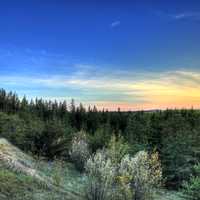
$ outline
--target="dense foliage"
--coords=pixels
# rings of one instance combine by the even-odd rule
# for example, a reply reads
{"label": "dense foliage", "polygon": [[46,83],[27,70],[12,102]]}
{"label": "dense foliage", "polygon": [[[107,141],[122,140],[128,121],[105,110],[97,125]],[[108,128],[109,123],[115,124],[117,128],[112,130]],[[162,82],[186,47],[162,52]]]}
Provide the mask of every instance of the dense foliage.
{"label": "dense foliage", "polygon": [[[94,153],[99,149],[110,146],[110,142],[117,143],[116,138],[120,137],[126,147],[121,146],[121,151],[128,151],[128,154],[133,155],[139,151],[145,150],[150,153],[155,151],[159,152],[162,165],[162,169],[165,180],[165,186],[173,188],[178,188],[182,185],[183,181],[188,181],[193,171],[193,166],[200,161],[200,111],[192,109],[188,110],[174,110],[156,111],[121,112],[119,108],[117,112],[109,112],[104,110],[98,111],[96,107],[84,108],[82,104],[77,106],[73,100],[68,103],[66,101],[60,102],[54,101],[54,102],[41,99],[27,100],[26,97],[19,99],[17,95],[11,92],[7,93],[2,88],[0,91],[0,137],[6,138],[14,144],[26,152],[31,151],[31,153],[44,156],[49,159],[53,159],[60,157],[71,160],[70,153],[72,149],[71,142],[75,134],[84,130],[87,138],[87,146],[90,152]],[[111,139],[113,135],[117,137]],[[116,151],[114,154],[121,153]]]}
{"label": "dense foliage", "polygon": [[[162,173],[161,164],[158,155],[158,153],[153,153],[149,155],[147,152],[143,151],[139,151],[134,157],[127,155],[123,157],[119,165],[119,175],[118,177],[120,181],[120,183],[124,188],[125,190],[129,189],[132,196],[133,197],[129,199],[145,200],[149,200],[153,199],[154,189],[159,187],[160,185],[161,187],[162,179]],[[123,193],[127,194],[127,191]]]}
{"label": "dense foliage", "polygon": [[98,151],[93,156],[89,158],[86,164],[86,171],[88,175],[89,179],[87,186],[86,193],[86,198],[89,200],[107,200],[112,199],[113,192],[112,191],[113,187],[112,186],[114,182],[115,174],[115,167],[111,161],[111,160],[108,156],[107,158],[106,152],[102,151]]}
{"label": "dense foliage", "polygon": [[184,193],[186,194],[186,198],[189,200],[199,200],[200,198],[200,164],[194,166],[194,170],[193,174],[188,182],[184,182],[183,187]]}
{"label": "dense foliage", "polygon": [[83,171],[84,169],[85,163],[90,155],[89,149],[86,136],[86,135],[87,134],[82,131],[78,133],[72,138],[72,142],[70,152],[69,152],[72,162],[76,164],[75,165],[79,171]]}
{"label": "dense foliage", "polygon": [[[89,180],[87,185],[86,196],[88,200],[126,200],[130,200],[134,199],[139,200],[147,200],[154,199],[154,190],[160,186],[162,181],[162,173],[161,164],[158,157],[158,153],[153,153],[149,155],[146,151],[142,151],[139,152],[133,156],[128,155],[118,154],[117,158],[116,160],[116,155],[112,154],[111,153],[110,149],[104,149],[97,152],[89,158],[86,164],[86,171],[88,175]],[[113,160],[116,161],[118,162],[113,162]]]}

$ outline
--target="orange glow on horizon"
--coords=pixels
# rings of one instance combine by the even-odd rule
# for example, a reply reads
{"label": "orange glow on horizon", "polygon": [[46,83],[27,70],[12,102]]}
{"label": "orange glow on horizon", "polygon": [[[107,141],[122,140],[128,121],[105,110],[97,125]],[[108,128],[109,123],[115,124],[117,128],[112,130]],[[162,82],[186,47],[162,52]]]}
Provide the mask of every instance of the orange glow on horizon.
{"label": "orange glow on horizon", "polygon": [[174,109],[192,109],[190,108],[196,109],[200,109],[200,104],[195,104],[185,103],[179,104],[181,103],[167,104],[169,103],[163,104],[137,104],[115,103],[117,104],[110,102],[101,102],[103,103],[99,103],[93,104],[98,108],[96,109],[101,110],[116,111],[117,111],[119,107],[121,111],[131,111],[148,110],[157,110]]}

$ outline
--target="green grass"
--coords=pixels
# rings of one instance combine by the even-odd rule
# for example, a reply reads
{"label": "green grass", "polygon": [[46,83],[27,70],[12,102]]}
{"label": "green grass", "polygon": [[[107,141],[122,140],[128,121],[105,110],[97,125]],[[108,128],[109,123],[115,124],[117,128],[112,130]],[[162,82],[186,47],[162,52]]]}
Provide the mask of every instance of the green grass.
{"label": "green grass", "polygon": [[157,192],[155,196],[155,200],[184,200],[181,193],[173,191],[161,190],[157,191]]}
{"label": "green grass", "polygon": [[[22,174],[14,173],[8,170],[4,169],[0,169],[0,199],[3,200],[60,200],[73,199],[71,198],[78,199],[85,199],[80,197],[77,193],[83,193],[85,181],[86,178],[77,172],[71,164],[66,164],[65,168],[62,171],[60,175],[62,175],[58,187],[62,187],[62,191],[56,190],[51,190],[40,184],[32,177],[26,176]],[[162,191],[157,192],[155,200],[184,200],[180,197],[179,193],[162,190]],[[55,173],[60,173],[59,170],[58,163],[54,163],[47,168],[49,164],[43,161],[40,166],[42,174],[45,170],[45,174],[53,177]],[[63,193],[63,188],[67,192],[69,192],[69,190],[77,196],[77,198],[71,197],[67,194]],[[47,169],[46,172],[45,168]]]}
{"label": "green grass", "polygon": [[63,190],[68,192],[77,196],[76,199],[80,198],[83,196],[85,184],[87,178],[85,175],[78,172],[73,165],[74,164],[59,161],[51,162],[49,162],[43,161],[39,160],[35,167],[40,173],[45,175],[45,176],[49,177],[53,180],[54,184]]}
{"label": "green grass", "polygon": [[17,174],[10,171],[6,169],[0,169],[0,198],[1,200],[6,199],[16,199],[16,200],[21,198],[22,196],[24,200],[27,199],[27,200],[31,198],[34,190],[38,190],[42,187],[31,177],[20,174]]}
{"label": "green grass", "polygon": [[73,166],[65,164],[61,167],[59,162],[51,163],[51,165],[47,162],[42,161],[37,164],[41,163],[39,173],[44,175],[42,177],[48,176],[49,179],[52,180],[52,187],[47,186],[39,181],[33,177],[25,175],[21,173],[13,172],[11,170],[7,169],[0,168],[0,199],[3,200],[52,200],[64,200],[83,199],[82,196],[84,188],[84,181],[83,176],[74,170]]}
{"label": "green grass", "polygon": [[[83,174],[79,173],[72,164],[60,161],[48,162],[44,160],[40,159],[34,159],[26,154],[25,154],[3,139],[0,139],[0,200],[84,200],[84,191],[87,180],[87,177]],[[184,200],[180,197],[179,193],[161,190],[156,193],[155,200]],[[32,176],[27,173],[23,173],[28,169],[34,169],[37,175],[38,176]],[[19,166],[23,168],[23,171],[16,170],[12,163],[10,160],[20,164]],[[9,162],[6,158],[10,158]]]}
{"label": "green grass", "polygon": [[49,200],[53,199],[66,200],[77,200],[82,197],[84,184],[83,176],[74,170],[73,166],[63,162],[63,163],[57,161],[52,163],[46,161],[40,160],[35,160],[31,157],[16,148],[4,139],[0,139],[0,186],[1,190],[0,195],[0,199],[13,200],[24,200],[28,199],[33,200]]}

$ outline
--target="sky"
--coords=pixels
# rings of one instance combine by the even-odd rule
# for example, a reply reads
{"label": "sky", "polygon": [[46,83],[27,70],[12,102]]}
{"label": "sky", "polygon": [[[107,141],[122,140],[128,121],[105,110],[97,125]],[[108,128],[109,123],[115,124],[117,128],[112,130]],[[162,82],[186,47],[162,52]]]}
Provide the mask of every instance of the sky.
{"label": "sky", "polygon": [[77,103],[82,102],[85,106],[95,105],[100,109],[104,108],[115,111],[119,107],[123,110],[129,110],[179,108],[200,108],[200,0],[171,0],[167,1],[161,0],[106,0],[86,0],[82,1],[74,0],[0,0],[0,88],[16,92],[22,98],[25,94],[28,99],[37,97],[52,100],[56,99],[59,101],[75,99]]}

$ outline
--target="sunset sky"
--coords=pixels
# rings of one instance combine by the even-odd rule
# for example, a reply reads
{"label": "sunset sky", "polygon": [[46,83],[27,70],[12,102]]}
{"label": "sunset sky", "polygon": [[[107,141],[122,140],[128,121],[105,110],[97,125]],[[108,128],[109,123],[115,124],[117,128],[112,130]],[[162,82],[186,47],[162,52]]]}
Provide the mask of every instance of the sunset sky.
{"label": "sunset sky", "polygon": [[117,0],[97,1],[87,0],[83,1],[61,0],[7,0],[0,3],[0,88],[17,92],[21,98],[24,94],[29,98],[41,97],[45,99],[69,100],[73,97],[77,103],[81,102],[85,105],[96,105],[100,109],[104,107],[115,111],[119,106],[123,110],[128,110],[178,108],[200,108],[200,1],[194,0],[183,1],[141,0]]}

